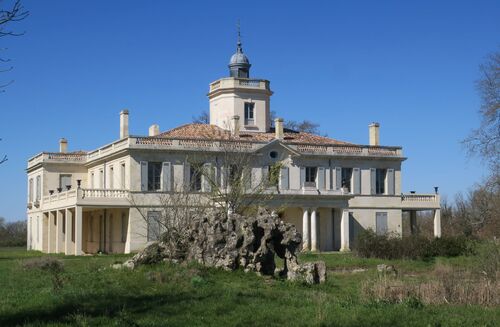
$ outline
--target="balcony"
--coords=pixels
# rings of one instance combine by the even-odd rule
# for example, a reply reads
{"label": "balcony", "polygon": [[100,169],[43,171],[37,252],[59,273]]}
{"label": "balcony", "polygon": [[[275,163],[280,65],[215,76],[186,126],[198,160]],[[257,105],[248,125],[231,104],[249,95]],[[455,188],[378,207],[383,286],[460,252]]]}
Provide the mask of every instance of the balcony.
{"label": "balcony", "polygon": [[402,209],[418,209],[422,210],[433,209],[440,209],[440,196],[437,194],[416,194],[412,193],[410,194],[401,194],[401,201]]}
{"label": "balcony", "polygon": [[79,205],[86,206],[84,205],[99,206],[120,206],[129,205],[129,191],[120,189],[88,189],[80,188],[66,191],[46,196],[43,197],[43,210],[48,210]]}
{"label": "balcony", "polygon": [[230,77],[228,78],[223,78],[216,81],[210,84],[210,94],[213,92],[218,91],[222,89],[243,88],[258,89],[270,92],[270,84],[268,80],[259,79],[255,79],[237,78]]}

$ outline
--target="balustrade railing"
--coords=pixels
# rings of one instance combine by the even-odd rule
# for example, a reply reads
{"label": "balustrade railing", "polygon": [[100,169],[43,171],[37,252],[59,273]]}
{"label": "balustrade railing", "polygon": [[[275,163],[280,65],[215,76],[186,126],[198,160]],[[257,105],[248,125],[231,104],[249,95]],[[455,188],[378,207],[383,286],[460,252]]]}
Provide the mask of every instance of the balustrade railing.
{"label": "balustrade railing", "polygon": [[438,200],[438,195],[434,194],[403,194],[401,195],[403,203],[404,202],[437,202]]}
{"label": "balustrade railing", "polygon": [[81,189],[81,197],[82,199],[87,198],[127,198],[129,194],[129,190],[115,189]]}

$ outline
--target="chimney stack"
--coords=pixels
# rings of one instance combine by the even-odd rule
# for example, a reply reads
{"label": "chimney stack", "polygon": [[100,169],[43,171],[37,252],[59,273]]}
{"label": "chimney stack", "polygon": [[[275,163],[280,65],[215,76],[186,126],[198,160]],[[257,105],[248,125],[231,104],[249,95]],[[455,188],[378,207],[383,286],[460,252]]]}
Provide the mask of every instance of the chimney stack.
{"label": "chimney stack", "polygon": [[129,136],[129,111],[126,109],[125,109],[120,112],[120,140]]}
{"label": "chimney stack", "polygon": [[240,129],[240,125],[239,121],[240,117],[237,115],[236,115],[232,117],[231,122],[232,135],[234,136],[238,136],[239,134]]}
{"label": "chimney stack", "polygon": [[283,122],[284,122],[283,118],[276,118],[275,121],[275,138],[278,139],[283,139],[284,137],[284,133]]}
{"label": "chimney stack", "polygon": [[380,146],[379,131],[380,124],[376,122],[374,122],[369,125],[369,145],[372,146]]}
{"label": "chimney stack", "polygon": [[59,141],[59,152],[62,153],[67,153],[68,146],[68,142],[65,138],[61,138]]}
{"label": "chimney stack", "polygon": [[149,136],[158,136],[160,133],[159,125],[158,124],[154,124],[149,127]]}

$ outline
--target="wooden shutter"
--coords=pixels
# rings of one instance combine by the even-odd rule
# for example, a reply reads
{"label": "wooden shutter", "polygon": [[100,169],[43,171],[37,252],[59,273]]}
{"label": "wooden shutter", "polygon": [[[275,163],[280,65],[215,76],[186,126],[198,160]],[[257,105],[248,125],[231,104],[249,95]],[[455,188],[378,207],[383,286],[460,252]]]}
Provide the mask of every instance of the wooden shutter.
{"label": "wooden shutter", "polygon": [[305,167],[300,167],[300,187],[303,189],[305,186]]}
{"label": "wooden shutter", "polygon": [[376,193],[376,170],[375,168],[371,168],[370,171],[370,191],[372,195],[375,195]]}
{"label": "wooden shutter", "polygon": [[190,164],[189,162],[185,162],[184,165],[184,174],[183,178],[184,186],[183,184],[184,190],[189,191],[190,189],[190,171]]}
{"label": "wooden shutter", "polygon": [[171,177],[171,163],[169,162],[163,162],[162,167],[162,190],[165,192],[171,191],[171,184],[172,186]]}
{"label": "wooden shutter", "polygon": [[394,169],[387,169],[387,194],[392,195],[396,194],[395,193],[395,176]]}
{"label": "wooden shutter", "polygon": [[203,165],[202,184],[202,191],[205,192],[211,192],[211,184],[213,181],[213,172],[211,163],[206,163]]}
{"label": "wooden shutter", "polygon": [[289,168],[287,167],[282,167],[280,170],[280,189],[286,190],[289,189]]}
{"label": "wooden shutter", "polygon": [[316,185],[318,190],[324,190],[325,188],[325,168],[323,167],[318,167],[317,174]]}
{"label": "wooden shutter", "polygon": [[140,162],[141,170],[141,191],[147,191],[148,189],[148,162],[144,161],[142,161]]}
{"label": "wooden shutter", "polygon": [[269,166],[263,166],[262,171],[262,185],[265,187],[269,186]]}
{"label": "wooden shutter", "polygon": [[353,192],[353,194],[360,194],[361,192],[361,173],[360,168],[353,168],[353,179],[352,177],[353,184],[352,188]]}
{"label": "wooden shutter", "polygon": [[228,167],[225,165],[224,165],[220,167],[221,175],[220,173],[221,181],[221,188],[225,190],[228,186],[228,176],[229,178],[228,171]]}
{"label": "wooden shutter", "polygon": [[342,186],[342,168],[340,167],[335,167],[335,173],[334,177],[335,183],[335,188],[336,190],[340,190]]}

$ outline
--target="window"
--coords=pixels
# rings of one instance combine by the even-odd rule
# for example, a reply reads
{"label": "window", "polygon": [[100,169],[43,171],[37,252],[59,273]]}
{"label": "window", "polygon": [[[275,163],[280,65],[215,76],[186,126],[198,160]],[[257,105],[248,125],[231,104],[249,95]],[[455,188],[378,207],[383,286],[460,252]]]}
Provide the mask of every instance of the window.
{"label": "window", "polygon": [[341,171],[341,184],[342,188],[347,188],[350,193],[352,191],[351,187],[352,173],[352,168],[342,168]]}
{"label": "window", "polygon": [[385,194],[385,182],[387,170],[385,169],[376,169],[376,194]]}
{"label": "window", "polygon": [[120,187],[122,188],[120,189],[124,189],[126,188],[125,183],[125,163],[122,163],[121,165],[121,169],[120,173],[121,179],[120,178],[121,183]]}
{"label": "window", "polygon": [[245,102],[244,107],[245,121],[245,125],[254,125],[254,103]]}
{"label": "window", "polygon": [[158,240],[160,236],[160,226],[161,213],[158,211],[148,211],[147,214],[147,241],[149,242]]}
{"label": "window", "polygon": [[41,177],[39,174],[36,178],[36,201],[39,201],[41,198]]}
{"label": "window", "polygon": [[111,166],[109,170],[109,187],[110,189],[114,189],[114,168]]}
{"label": "window", "polygon": [[29,202],[33,202],[33,180],[31,177],[29,180],[28,192],[29,194],[28,193]]}
{"label": "window", "polygon": [[161,162],[149,162],[148,165],[148,191],[157,191],[161,190],[161,172],[162,166]]}
{"label": "window", "polygon": [[128,220],[126,214],[127,213],[122,213],[121,220],[121,242],[125,243],[126,242],[128,226]]}
{"label": "window", "polygon": [[276,159],[278,156],[278,152],[276,151],[271,151],[269,154],[270,158],[272,159]]}
{"label": "window", "polygon": [[376,234],[379,235],[383,235],[387,234],[388,230],[387,212],[376,212]]}
{"label": "window", "polygon": [[305,170],[305,186],[315,186],[316,184],[317,167],[306,167]]}
{"label": "window", "polygon": [[64,190],[68,187],[66,186],[71,186],[71,179],[72,175],[68,174],[61,174],[59,177],[59,187],[63,189]]}
{"label": "window", "polygon": [[190,190],[193,191],[201,191],[202,189],[202,182],[201,165],[192,164],[190,167]]}
{"label": "window", "polygon": [[94,182],[95,176],[94,172],[91,173],[90,182],[90,188],[93,189],[94,187]]}

